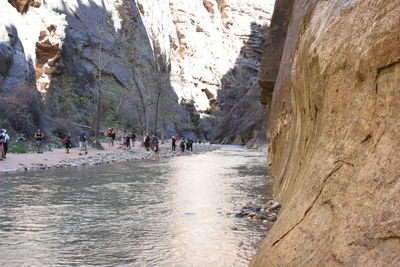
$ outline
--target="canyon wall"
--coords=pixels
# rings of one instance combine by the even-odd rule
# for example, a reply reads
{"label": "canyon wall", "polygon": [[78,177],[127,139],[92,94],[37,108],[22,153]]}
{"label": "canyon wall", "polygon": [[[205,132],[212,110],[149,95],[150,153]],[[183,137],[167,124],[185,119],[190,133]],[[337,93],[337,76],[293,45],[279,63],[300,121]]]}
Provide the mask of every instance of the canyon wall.
{"label": "canyon wall", "polygon": [[[158,84],[162,83],[161,103],[160,112],[163,116],[162,121],[169,121],[163,127],[170,133],[178,129],[224,142],[238,142],[242,139],[258,145],[265,144],[265,108],[256,101],[261,91],[256,80],[262,52],[274,4],[273,0],[262,2],[254,0],[208,0],[186,1],[182,0],[166,1],[156,0],[146,1],[116,0],[57,0],[53,1],[31,0],[10,0],[1,2],[0,41],[0,60],[3,64],[0,70],[0,90],[7,91],[24,84],[35,84],[38,90],[45,95],[52,90],[57,90],[58,81],[73,79],[79,88],[78,93],[84,95],[86,91],[95,91],[97,77],[100,71],[105,85],[103,90],[127,115],[125,119],[131,123],[140,122],[151,128],[155,127],[143,122],[145,117],[154,118]],[[157,54],[163,55],[167,67],[162,78],[158,77]],[[137,100],[134,105],[125,103],[131,96]]]}
{"label": "canyon wall", "polygon": [[334,0],[330,1],[306,0],[278,0],[272,21],[271,30],[258,79],[262,88],[262,102],[268,104],[271,172],[275,178],[274,195],[282,205],[278,220],[265,240],[252,262],[251,266],[400,266],[400,157],[398,153],[400,142],[400,1],[386,0]]}
{"label": "canyon wall", "polygon": [[[263,3],[253,0],[216,0],[186,1],[182,0],[166,1],[157,0],[147,1],[137,0],[136,2],[149,37],[157,40],[162,51],[169,56],[171,63],[171,71],[170,82],[181,106],[188,114],[188,118],[196,128],[195,132],[221,142],[233,142],[243,137],[251,144],[260,146],[265,144],[265,108],[255,100],[259,97],[260,91],[256,78],[260,64],[262,52],[272,12],[274,1]],[[230,138],[224,139],[228,134]]]}
{"label": "canyon wall", "polygon": [[[36,89],[46,98],[47,95],[62,89],[58,85],[69,81],[74,90],[70,92],[86,99],[84,108],[93,104],[91,99],[97,87],[101,88],[103,97],[113,109],[126,116],[118,119],[134,123],[145,124],[139,117],[154,117],[155,109],[149,107],[157,93],[155,85],[158,79],[155,55],[138,9],[134,2],[125,0],[76,0],[34,1],[11,0],[1,2],[0,19],[0,60],[3,64],[0,73],[0,91],[11,91],[27,85],[35,85]],[[167,112],[174,112],[182,120],[184,114],[180,113],[178,105],[166,105],[172,103],[177,103],[177,98],[171,87],[165,86],[163,95]],[[84,119],[81,123],[90,124],[91,114]],[[143,114],[138,115],[142,105],[146,109]],[[170,77],[167,69],[163,75]],[[79,113],[86,113],[82,109]]]}

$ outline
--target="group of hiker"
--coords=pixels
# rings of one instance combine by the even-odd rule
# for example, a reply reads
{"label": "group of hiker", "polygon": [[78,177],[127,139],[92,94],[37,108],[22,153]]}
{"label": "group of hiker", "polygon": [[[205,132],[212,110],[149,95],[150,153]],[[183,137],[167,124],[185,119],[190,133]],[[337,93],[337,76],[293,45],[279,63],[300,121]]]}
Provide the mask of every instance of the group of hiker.
{"label": "group of hiker", "polygon": [[[136,140],[136,135],[134,131],[130,132],[132,133],[125,133],[122,137],[122,141],[124,149],[128,150],[135,146]],[[105,134],[108,139],[108,144],[109,148],[113,147],[115,143],[116,135],[116,133],[113,128],[109,128],[106,132]]]}
{"label": "group of hiker", "polygon": [[[193,146],[194,140],[191,138],[187,138],[184,136],[179,137],[179,135],[175,135],[177,136],[173,136],[171,140],[172,146],[172,151],[176,151],[176,147],[177,143],[179,143],[180,151],[183,152],[185,151],[185,147],[187,151],[193,151]],[[201,143],[201,141],[198,142]]]}
{"label": "group of hiker", "polygon": [[[79,134],[78,137],[78,142],[79,146],[78,149],[79,155],[86,154],[88,154],[88,139],[87,134],[86,132],[82,130]],[[70,133],[69,133],[63,138],[62,142],[65,147],[65,150],[67,154],[69,153],[71,148],[72,148],[72,138]]]}
{"label": "group of hiker", "polygon": [[[82,153],[88,154],[88,145],[87,140],[88,142],[87,133],[83,130],[79,133],[78,137],[79,145],[79,155],[82,155]],[[36,142],[36,147],[38,155],[39,154],[43,154],[43,148],[44,144],[45,136],[42,130],[38,129],[34,134],[34,138]],[[62,144],[63,144],[65,148],[65,152],[68,154],[70,151],[72,147],[72,140],[71,133],[68,133],[62,140]]]}
{"label": "group of hiker", "polygon": [[[193,143],[195,142],[192,138],[183,136],[177,134],[171,138],[172,151],[175,151],[178,144],[181,152],[188,151],[193,151]],[[158,136],[155,134],[151,136],[148,132],[143,136],[143,140],[142,144],[146,151],[150,151],[150,149],[156,153],[159,158],[160,154],[160,148]],[[5,160],[8,149],[8,145],[10,137],[5,129],[0,129],[0,160]],[[122,147],[127,150],[128,150],[135,146],[136,140],[136,135],[134,131],[122,134],[121,138],[122,140]],[[77,137],[79,142],[79,146],[78,149],[79,155],[88,154],[88,135],[83,129]],[[39,154],[43,154],[43,149],[45,136],[42,130],[38,129],[33,136],[35,140],[37,152]],[[114,147],[117,134],[113,128],[108,128],[105,134],[108,139],[108,144],[109,148]],[[68,155],[73,146],[71,133],[67,133],[62,139],[62,143],[65,148],[65,151]],[[26,140],[23,138],[18,138],[18,140]],[[200,139],[198,143],[201,143]]]}
{"label": "group of hiker", "polygon": [[146,133],[143,138],[143,144],[146,150],[149,151],[150,149],[155,152],[158,157],[160,156],[160,150],[158,137],[156,134],[152,136],[152,138],[151,139],[149,133]]}

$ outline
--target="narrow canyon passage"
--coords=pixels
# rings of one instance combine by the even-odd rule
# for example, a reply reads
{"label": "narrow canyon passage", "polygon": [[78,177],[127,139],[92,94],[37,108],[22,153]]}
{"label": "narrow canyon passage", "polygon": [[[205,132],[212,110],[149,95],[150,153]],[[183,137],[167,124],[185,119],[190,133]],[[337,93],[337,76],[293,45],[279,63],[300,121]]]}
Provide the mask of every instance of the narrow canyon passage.
{"label": "narrow canyon passage", "polygon": [[0,266],[35,265],[39,266],[70,265],[118,265],[139,266],[246,266],[255,252],[257,246],[271,225],[255,220],[235,217],[233,211],[238,210],[249,201],[264,203],[269,199],[272,180],[266,176],[265,153],[234,147],[225,147],[219,150],[201,155],[186,156],[158,161],[143,161],[128,163],[110,164],[94,167],[82,167],[75,169],[62,169],[24,173],[0,175]]}

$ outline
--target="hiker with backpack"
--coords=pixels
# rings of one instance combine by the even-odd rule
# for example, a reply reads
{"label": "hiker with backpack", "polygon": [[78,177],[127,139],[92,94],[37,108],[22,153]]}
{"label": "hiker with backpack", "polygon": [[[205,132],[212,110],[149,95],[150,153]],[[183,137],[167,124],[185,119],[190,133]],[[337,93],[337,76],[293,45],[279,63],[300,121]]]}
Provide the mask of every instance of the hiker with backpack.
{"label": "hiker with backpack", "polygon": [[72,147],[71,135],[69,132],[68,135],[64,137],[64,139],[62,141],[63,145],[64,144],[66,151],[67,155]]}
{"label": "hiker with backpack", "polygon": [[187,151],[193,151],[193,139],[191,138],[189,138],[187,144]]}
{"label": "hiker with backpack", "polygon": [[184,136],[182,136],[180,142],[180,146],[181,152],[184,152],[185,150],[185,146],[186,140]]}
{"label": "hiker with backpack", "polygon": [[6,159],[5,158],[4,149],[5,137],[4,133],[2,129],[0,129],[0,160]]}
{"label": "hiker with backpack", "polygon": [[8,151],[8,142],[10,138],[8,134],[7,135],[7,131],[6,129],[2,129],[4,137],[4,142],[3,147],[4,145],[4,157],[5,159]]}
{"label": "hiker with backpack", "polygon": [[87,134],[83,129],[78,136],[79,140],[79,155],[82,155],[82,151],[85,151],[85,154],[88,154],[88,150],[87,146],[88,146],[87,138]]}
{"label": "hiker with backpack", "polygon": [[146,150],[149,151],[150,147],[150,138],[148,133],[147,132],[144,138],[144,145]]}
{"label": "hiker with backpack", "polygon": [[152,149],[156,154],[158,159],[160,157],[160,153],[159,142],[157,135],[155,135],[153,136],[152,145]]}
{"label": "hiker with backpack", "polygon": [[114,147],[115,137],[116,139],[116,134],[113,129],[114,128],[109,128],[106,132],[106,137],[108,137],[108,145],[110,149],[113,145]]}
{"label": "hiker with backpack", "polygon": [[131,135],[128,133],[127,133],[124,138],[125,149],[128,150],[131,148]]}
{"label": "hiker with backpack", "polygon": [[176,151],[176,139],[174,135],[171,140],[172,146],[172,151]]}

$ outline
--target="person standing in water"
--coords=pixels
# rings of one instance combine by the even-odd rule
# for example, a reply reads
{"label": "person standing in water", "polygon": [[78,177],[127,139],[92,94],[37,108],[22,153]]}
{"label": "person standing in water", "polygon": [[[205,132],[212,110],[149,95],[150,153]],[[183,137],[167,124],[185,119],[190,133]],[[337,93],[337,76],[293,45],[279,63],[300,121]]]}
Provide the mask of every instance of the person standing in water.
{"label": "person standing in water", "polygon": [[35,140],[36,140],[37,152],[38,153],[43,154],[43,144],[44,136],[43,132],[39,129],[38,129],[34,136]]}
{"label": "person standing in water", "polygon": [[83,130],[82,130],[78,137],[79,139],[79,155],[82,155],[82,151],[84,150],[86,155],[87,153],[88,155],[87,140],[87,133]]}

